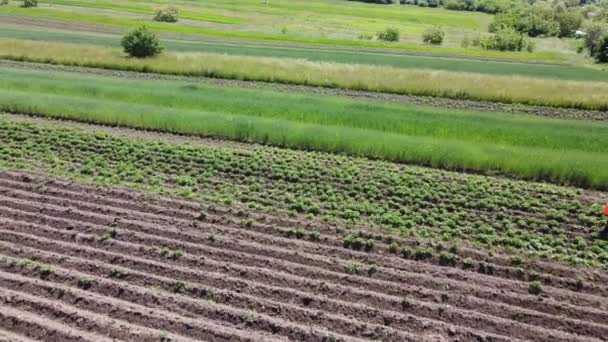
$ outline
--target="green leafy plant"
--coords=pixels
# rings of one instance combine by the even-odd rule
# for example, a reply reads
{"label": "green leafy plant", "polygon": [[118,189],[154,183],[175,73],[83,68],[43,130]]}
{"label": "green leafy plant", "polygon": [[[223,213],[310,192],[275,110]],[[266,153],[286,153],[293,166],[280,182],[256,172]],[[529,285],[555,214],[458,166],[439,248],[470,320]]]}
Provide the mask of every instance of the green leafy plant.
{"label": "green leafy plant", "polygon": [[24,0],[22,6],[23,8],[27,8],[36,7],[38,6],[38,0]]}
{"label": "green leafy plant", "polygon": [[163,50],[159,40],[155,34],[148,30],[145,26],[141,26],[123,37],[121,44],[125,52],[131,57],[140,58],[152,57],[160,54]]}
{"label": "green leafy plant", "polygon": [[178,20],[178,8],[177,8],[173,6],[169,6],[167,7],[162,9],[158,9],[155,14],[154,19],[155,21],[162,22],[167,22],[171,23],[179,21]]}
{"label": "green leafy plant", "polygon": [[387,28],[386,30],[378,33],[377,36],[379,40],[381,40],[391,42],[396,42],[400,40],[400,32],[398,29],[394,28]]}
{"label": "green leafy plant", "polygon": [[436,45],[441,45],[443,42],[445,35],[445,33],[440,26],[435,26],[433,27],[428,29],[423,33],[422,38],[423,42],[426,43]]}

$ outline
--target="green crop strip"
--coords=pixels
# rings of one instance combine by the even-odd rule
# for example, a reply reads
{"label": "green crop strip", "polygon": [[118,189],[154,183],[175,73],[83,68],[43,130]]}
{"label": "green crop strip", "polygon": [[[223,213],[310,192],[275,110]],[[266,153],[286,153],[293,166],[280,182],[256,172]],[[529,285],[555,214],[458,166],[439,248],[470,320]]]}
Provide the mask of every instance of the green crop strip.
{"label": "green crop strip", "polygon": [[138,128],[256,142],[300,149],[343,153],[402,162],[409,162],[450,169],[501,173],[522,178],[562,182],[601,189],[608,189],[608,153],[608,124],[601,122],[554,120],[536,117],[445,110],[348,99],[329,96],[278,93],[270,91],[229,88],[182,81],[151,81],[116,79],[107,77],[6,70],[0,82],[0,110]]}
{"label": "green crop strip", "polygon": [[[175,40],[163,40],[163,44],[168,51],[187,52],[201,52],[248,56],[292,58],[306,59],[312,61],[354,64],[381,65],[412,69],[427,69],[502,75],[517,75],[568,80],[597,81],[608,82],[608,73],[590,68],[565,65],[548,65],[528,63],[489,61],[469,60],[465,59],[418,56],[368,52],[363,51],[355,52],[316,48],[249,45],[242,43],[191,42]],[[33,40],[38,41],[53,41],[67,43],[107,46],[116,48],[120,47],[120,37],[113,35],[100,35],[72,32],[65,32],[27,28],[5,27],[0,26],[0,38]]]}
{"label": "green crop strip", "polygon": [[313,62],[304,60],[221,55],[221,54],[165,53],[155,58],[143,59],[128,59],[117,49],[58,43],[49,43],[29,41],[0,40],[0,58],[25,61],[158,73],[260,81],[380,92],[475,100],[598,110],[608,109],[608,84],[601,82],[588,82],[556,80],[518,76],[489,75],[443,71],[404,69],[381,66]]}
{"label": "green crop strip", "polygon": [[0,167],[38,170],[102,184],[114,184],[223,204],[246,206],[258,210],[321,218],[333,222],[349,222],[383,227],[390,231],[415,238],[422,243],[442,241],[473,243],[490,249],[505,248],[546,258],[599,267],[608,266],[608,241],[598,238],[602,225],[601,206],[584,202],[577,189],[490,177],[462,174],[321,153],[301,152],[266,147],[232,148],[215,144],[207,146],[146,141],[72,129],[13,122],[8,118],[0,118]]}

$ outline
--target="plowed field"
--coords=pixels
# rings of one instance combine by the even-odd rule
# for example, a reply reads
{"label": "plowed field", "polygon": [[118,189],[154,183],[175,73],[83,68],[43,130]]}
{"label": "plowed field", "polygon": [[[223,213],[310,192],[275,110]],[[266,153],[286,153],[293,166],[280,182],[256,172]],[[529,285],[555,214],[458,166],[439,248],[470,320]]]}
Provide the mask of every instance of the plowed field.
{"label": "plowed field", "polygon": [[[518,280],[505,255],[492,255],[471,248],[459,252],[484,263],[485,272],[432,259],[414,260],[389,253],[387,244],[379,243],[369,252],[347,249],[335,227],[321,223],[202,204],[192,201],[144,194],[125,189],[89,186],[31,173],[3,171],[0,180],[0,341],[205,341],[270,340],[331,341],[341,340],[432,341],[605,341],[608,334],[607,274],[548,262],[530,263],[543,281],[541,292],[533,295],[528,281]],[[289,232],[314,228],[319,236],[297,239]]]}

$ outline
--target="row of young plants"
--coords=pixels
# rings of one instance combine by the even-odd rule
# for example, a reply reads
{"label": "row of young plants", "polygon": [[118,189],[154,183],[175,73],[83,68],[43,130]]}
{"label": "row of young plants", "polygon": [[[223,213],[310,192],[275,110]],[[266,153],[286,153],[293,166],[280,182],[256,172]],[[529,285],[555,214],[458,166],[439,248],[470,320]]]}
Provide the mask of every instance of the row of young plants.
{"label": "row of young plants", "polygon": [[[608,266],[608,241],[601,238],[602,229],[607,223],[600,205],[584,201],[577,189],[491,177],[470,175],[321,153],[301,152],[268,147],[230,148],[214,144],[209,146],[143,141],[97,133],[11,122],[3,119],[0,123],[0,166],[22,169],[40,169],[56,174],[84,179],[98,183],[131,186],[152,191],[230,205],[247,206],[254,209],[353,224],[368,224],[423,241],[464,241],[488,248],[504,248],[577,264]],[[357,238],[348,244],[358,246]]]}
{"label": "row of young plants", "polygon": [[209,136],[297,149],[341,153],[462,171],[467,170],[483,173],[499,173],[529,180],[539,180],[603,189],[608,188],[608,156],[605,152],[608,145],[607,123],[599,122],[554,120],[536,117],[419,107],[320,95],[276,92],[265,90],[233,88],[191,82],[163,80],[155,81],[131,80],[106,77],[10,70],[6,69],[0,82],[0,110],[88,122],[201,136]]}

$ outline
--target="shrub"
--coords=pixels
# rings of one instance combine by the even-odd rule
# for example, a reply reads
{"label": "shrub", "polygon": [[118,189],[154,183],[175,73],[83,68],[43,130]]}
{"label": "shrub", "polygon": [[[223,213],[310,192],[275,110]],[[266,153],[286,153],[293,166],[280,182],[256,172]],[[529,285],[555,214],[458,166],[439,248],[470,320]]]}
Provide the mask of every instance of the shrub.
{"label": "shrub", "polygon": [[443,41],[445,36],[445,33],[440,27],[436,26],[435,27],[427,29],[423,34],[423,42],[431,44],[438,45],[442,44]]}
{"label": "shrub", "polygon": [[178,20],[178,10],[175,6],[170,6],[165,8],[157,10],[155,16],[154,15],[154,20],[160,22],[177,22]]}
{"label": "shrub", "polygon": [[479,36],[472,38],[465,37],[462,43],[463,47],[473,46],[491,50],[508,51],[519,51],[526,50],[530,52],[534,51],[534,43],[528,38],[522,34],[511,28],[506,27],[498,30],[493,36],[487,37],[483,37]]}
{"label": "shrub", "polygon": [[140,58],[151,57],[157,55],[162,52],[163,48],[160,44],[160,42],[156,35],[150,31],[144,26],[142,26],[129,33],[123,37],[121,44],[127,54],[132,57]]}
{"label": "shrub", "polygon": [[597,23],[592,23],[585,28],[586,32],[584,44],[588,51],[590,56],[594,58],[598,62],[608,62],[608,29],[605,24]]}
{"label": "shrub", "polygon": [[2,0],[1,2],[0,0],[0,5],[7,5],[9,4],[9,0]]}
{"label": "shrub", "polygon": [[400,37],[400,33],[398,29],[394,28],[388,28],[384,31],[378,33],[378,39],[381,40],[385,41],[394,42],[399,41]]}
{"label": "shrub", "polygon": [[25,8],[36,7],[38,6],[38,0],[24,0],[22,6],[23,7]]}

